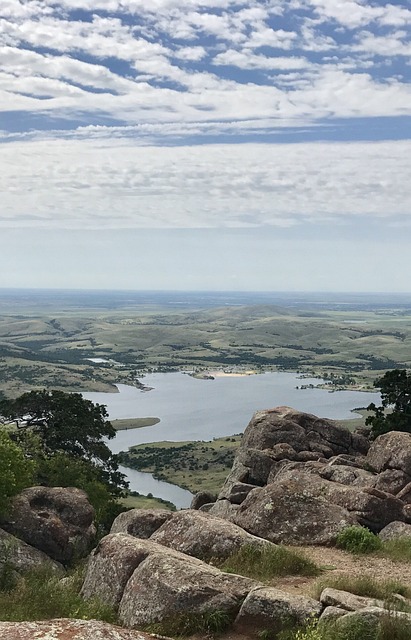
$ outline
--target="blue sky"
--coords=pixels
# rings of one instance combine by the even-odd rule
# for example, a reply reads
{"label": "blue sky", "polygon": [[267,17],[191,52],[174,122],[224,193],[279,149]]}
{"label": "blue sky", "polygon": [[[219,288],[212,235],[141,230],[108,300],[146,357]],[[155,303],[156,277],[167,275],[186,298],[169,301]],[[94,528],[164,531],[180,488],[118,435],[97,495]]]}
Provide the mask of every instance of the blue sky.
{"label": "blue sky", "polygon": [[407,248],[411,235],[411,5],[406,1],[331,0],[2,0],[0,9],[0,233],[3,239],[0,255],[0,286],[147,288],[411,291],[411,262]]}

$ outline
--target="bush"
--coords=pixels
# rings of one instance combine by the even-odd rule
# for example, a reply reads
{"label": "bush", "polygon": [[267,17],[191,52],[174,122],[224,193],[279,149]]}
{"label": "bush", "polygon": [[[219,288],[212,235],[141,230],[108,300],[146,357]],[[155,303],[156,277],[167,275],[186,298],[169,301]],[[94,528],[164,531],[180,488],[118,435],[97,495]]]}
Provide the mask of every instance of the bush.
{"label": "bush", "polygon": [[258,547],[246,545],[219,565],[221,569],[226,572],[235,573],[261,580],[266,581],[276,576],[293,575],[316,576],[320,572],[317,566],[309,560],[300,552],[289,550],[282,546],[270,546]]}
{"label": "bush", "polygon": [[382,545],[380,538],[364,527],[358,526],[350,526],[343,530],[338,536],[336,541],[338,547],[347,551],[358,554],[372,553],[380,549]]}

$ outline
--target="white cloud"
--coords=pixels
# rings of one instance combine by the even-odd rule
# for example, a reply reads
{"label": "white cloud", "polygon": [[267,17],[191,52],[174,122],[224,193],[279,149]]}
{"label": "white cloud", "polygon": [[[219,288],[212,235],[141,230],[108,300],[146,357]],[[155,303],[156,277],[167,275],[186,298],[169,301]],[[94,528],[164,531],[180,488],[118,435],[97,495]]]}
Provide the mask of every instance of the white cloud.
{"label": "white cloud", "polygon": [[303,58],[291,57],[271,57],[254,54],[246,50],[241,51],[229,50],[216,56],[213,61],[213,65],[229,65],[236,66],[242,69],[262,69],[271,70],[276,69],[283,70],[287,69],[291,70],[300,69],[310,66],[307,60]]}
{"label": "white cloud", "polygon": [[406,220],[411,211],[411,185],[409,177],[410,142],[222,145],[172,148],[136,147],[132,140],[90,140],[54,140],[26,142],[13,142],[3,145],[0,170],[0,189],[3,193],[0,226],[48,228],[196,228],[260,226],[291,226],[306,221],[314,223],[332,219],[344,221],[358,215],[398,220],[402,215]]}

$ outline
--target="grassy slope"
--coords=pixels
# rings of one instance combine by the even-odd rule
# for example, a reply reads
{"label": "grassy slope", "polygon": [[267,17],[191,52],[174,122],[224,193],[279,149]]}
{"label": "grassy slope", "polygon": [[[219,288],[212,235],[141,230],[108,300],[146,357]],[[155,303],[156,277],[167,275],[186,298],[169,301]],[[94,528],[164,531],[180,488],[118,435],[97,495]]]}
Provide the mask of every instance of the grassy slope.
{"label": "grassy slope", "polygon": [[[411,366],[411,318],[394,309],[386,313],[367,311],[292,311],[272,306],[253,306],[186,312],[165,311],[150,313],[143,309],[107,312],[72,310],[51,315],[22,316],[4,315],[0,317],[0,372],[5,390],[16,394],[23,388],[44,386],[71,389],[107,390],[116,382],[130,383],[148,367],[180,368],[185,367],[206,368],[239,364],[248,368],[256,366],[272,368],[279,366],[307,372],[350,372],[363,386],[369,386],[381,370],[392,368],[393,362]],[[94,364],[86,361],[90,357],[103,357],[122,363]]]}

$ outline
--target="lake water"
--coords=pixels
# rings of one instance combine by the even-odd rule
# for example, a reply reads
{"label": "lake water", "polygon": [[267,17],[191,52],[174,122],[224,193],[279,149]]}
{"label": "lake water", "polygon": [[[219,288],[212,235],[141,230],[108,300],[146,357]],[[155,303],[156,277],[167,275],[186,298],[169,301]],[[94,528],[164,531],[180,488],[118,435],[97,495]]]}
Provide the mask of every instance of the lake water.
{"label": "lake water", "polygon": [[[119,419],[151,416],[160,418],[160,423],[151,427],[119,431],[114,439],[109,442],[110,448],[116,453],[136,444],[161,441],[208,440],[218,437],[243,432],[255,411],[285,405],[326,418],[345,419],[353,417],[352,408],[366,406],[371,402],[379,403],[380,394],[354,391],[341,391],[332,393],[321,389],[295,389],[302,384],[319,384],[317,379],[300,379],[297,374],[281,372],[271,372],[266,374],[237,377],[217,377],[213,380],[200,380],[183,373],[157,373],[148,375],[141,380],[153,390],[144,392],[126,385],[118,385],[119,393],[83,393],[85,398],[107,406],[110,419]],[[182,490],[153,479],[150,474],[127,471],[131,489],[144,493],[149,493],[170,500],[181,507],[189,505],[189,493]],[[160,493],[163,483],[168,487]]]}

